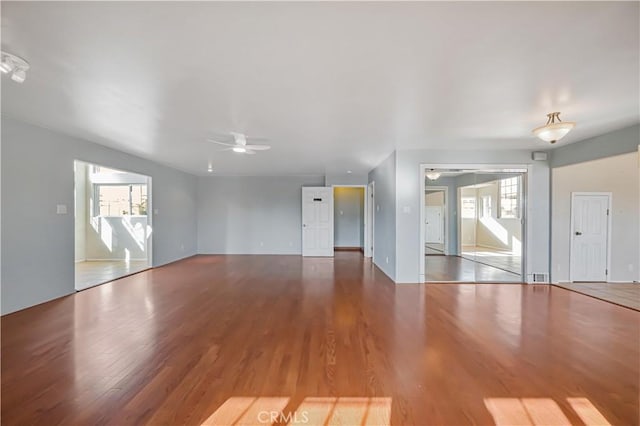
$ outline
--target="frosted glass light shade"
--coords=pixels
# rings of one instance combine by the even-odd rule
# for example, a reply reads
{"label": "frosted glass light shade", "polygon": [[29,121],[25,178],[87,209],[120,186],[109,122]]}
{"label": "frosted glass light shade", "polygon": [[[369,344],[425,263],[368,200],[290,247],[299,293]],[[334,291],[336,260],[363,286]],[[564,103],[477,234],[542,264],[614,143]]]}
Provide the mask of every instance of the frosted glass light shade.
{"label": "frosted glass light shade", "polygon": [[562,138],[572,130],[575,126],[575,122],[560,122],[539,127],[533,130],[533,133],[539,138],[550,143],[554,143]]}
{"label": "frosted glass light shade", "polygon": [[440,172],[430,171],[426,173],[427,178],[430,180],[437,180],[441,175],[441,173]]}

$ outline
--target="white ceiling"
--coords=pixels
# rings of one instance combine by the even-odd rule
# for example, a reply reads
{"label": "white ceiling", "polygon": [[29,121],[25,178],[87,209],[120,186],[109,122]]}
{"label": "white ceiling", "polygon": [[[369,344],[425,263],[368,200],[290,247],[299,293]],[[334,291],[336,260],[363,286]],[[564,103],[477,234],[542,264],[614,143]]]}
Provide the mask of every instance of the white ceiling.
{"label": "white ceiling", "polygon": [[[546,112],[560,110],[564,119],[577,122],[577,128],[561,142],[568,143],[639,122],[639,2],[585,2],[313,3],[47,2],[2,2],[2,49],[26,58],[32,67],[24,84],[18,85],[3,77],[2,113],[132,153],[197,174],[205,174],[210,159],[219,174],[297,174],[367,172],[396,148],[472,149],[549,148],[531,135],[531,129],[544,123]],[[274,149],[254,156],[240,156],[203,142],[211,132],[235,131],[270,139]]]}

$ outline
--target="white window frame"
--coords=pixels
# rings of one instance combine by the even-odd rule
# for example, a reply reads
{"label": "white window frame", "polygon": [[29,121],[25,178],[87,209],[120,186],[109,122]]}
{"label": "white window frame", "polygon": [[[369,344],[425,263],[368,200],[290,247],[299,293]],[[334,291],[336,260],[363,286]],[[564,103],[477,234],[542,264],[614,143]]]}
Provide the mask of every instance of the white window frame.
{"label": "white window frame", "polygon": [[[149,204],[149,189],[147,184],[139,183],[92,183],[93,198],[92,213],[92,217],[113,217],[136,216],[149,216],[149,210],[148,212]],[[123,215],[121,214],[117,215],[100,215],[100,193],[99,189],[104,186],[124,186],[129,187],[129,215]],[[132,188],[134,185],[145,186],[147,187],[147,215],[133,215]]]}
{"label": "white window frame", "polygon": [[[522,195],[522,182],[520,176],[512,176],[514,177],[504,178],[499,180],[498,187],[497,214],[497,218],[504,219],[521,219],[522,215],[522,201],[521,203]],[[515,178],[516,194],[516,204],[517,214],[514,216],[504,216],[502,207],[503,193],[503,188],[504,182]],[[510,188],[515,185],[509,184]]]}

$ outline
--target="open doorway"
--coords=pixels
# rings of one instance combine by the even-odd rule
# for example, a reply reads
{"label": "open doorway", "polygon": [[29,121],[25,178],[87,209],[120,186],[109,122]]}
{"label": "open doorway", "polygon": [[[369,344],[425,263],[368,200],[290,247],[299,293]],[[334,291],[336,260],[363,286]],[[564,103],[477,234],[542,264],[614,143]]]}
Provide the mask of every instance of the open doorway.
{"label": "open doorway", "polygon": [[147,176],[75,160],[74,165],[75,185],[75,290],[81,290],[147,269],[152,265],[152,230],[151,217],[148,213],[151,207],[151,178]]}
{"label": "open doorway", "polygon": [[441,255],[449,255],[447,233],[447,210],[448,188],[443,186],[428,186],[425,191],[425,253],[426,256]]}
{"label": "open doorway", "polygon": [[524,265],[525,210],[527,166],[514,167],[474,166],[468,165],[460,166],[442,165],[437,167],[423,167],[424,184],[422,188],[424,199],[421,208],[422,269],[425,282],[524,282]]}
{"label": "open doorway", "polygon": [[366,225],[366,207],[365,186],[361,185],[337,186],[333,186],[334,196],[334,250],[339,251],[359,251],[365,254]]}

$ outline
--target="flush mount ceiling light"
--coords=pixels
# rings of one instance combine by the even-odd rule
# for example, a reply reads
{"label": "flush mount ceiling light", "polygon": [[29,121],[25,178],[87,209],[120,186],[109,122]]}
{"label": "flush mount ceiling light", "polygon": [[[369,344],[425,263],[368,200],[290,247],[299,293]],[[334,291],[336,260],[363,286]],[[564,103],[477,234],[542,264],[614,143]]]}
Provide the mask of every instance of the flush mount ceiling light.
{"label": "flush mount ceiling light", "polygon": [[562,138],[574,128],[576,123],[574,122],[562,122],[559,116],[561,112],[554,112],[547,114],[547,123],[543,126],[538,127],[533,130],[534,135],[543,140],[553,144]]}
{"label": "flush mount ceiling light", "polygon": [[426,175],[429,180],[437,180],[441,175],[441,173],[434,170],[435,169],[430,169],[430,170],[426,172]]}
{"label": "flush mount ceiling light", "polygon": [[0,71],[4,74],[10,74],[12,80],[18,83],[23,83],[26,78],[26,72],[31,66],[23,59],[19,57],[9,53],[2,51],[0,55]]}

